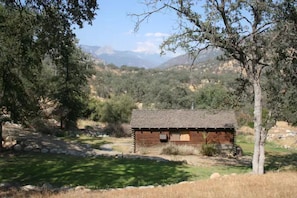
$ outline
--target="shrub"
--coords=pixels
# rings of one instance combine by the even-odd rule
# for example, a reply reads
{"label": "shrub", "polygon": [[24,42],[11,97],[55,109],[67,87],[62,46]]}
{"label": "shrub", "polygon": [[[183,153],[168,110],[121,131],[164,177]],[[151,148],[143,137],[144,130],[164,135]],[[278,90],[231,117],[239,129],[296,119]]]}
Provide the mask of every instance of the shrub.
{"label": "shrub", "polygon": [[203,144],[201,148],[201,154],[204,155],[209,156],[213,156],[217,154],[218,152],[218,150],[214,144]]}
{"label": "shrub", "polygon": [[170,144],[166,146],[162,149],[161,154],[174,155],[193,155],[197,154],[197,148],[190,146],[184,145],[180,146],[178,145]]}
{"label": "shrub", "polygon": [[40,118],[36,118],[31,121],[31,127],[33,127],[35,131],[39,132],[43,134],[55,135],[59,130],[54,126],[53,125],[49,120]]}
{"label": "shrub", "polygon": [[170,144],[169,145],[164,147],[161,152],[161,154],[172,155],[178,155],[179,153],[178,147],[176,145]]}

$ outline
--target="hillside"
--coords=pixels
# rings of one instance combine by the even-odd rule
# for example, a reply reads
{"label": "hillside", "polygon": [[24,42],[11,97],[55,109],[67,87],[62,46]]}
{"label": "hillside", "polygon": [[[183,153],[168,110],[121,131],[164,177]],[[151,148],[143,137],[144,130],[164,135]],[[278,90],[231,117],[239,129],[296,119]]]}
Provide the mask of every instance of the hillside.
{"label": "hillside", "polygon": [[209,50],[202,51],[198,56],[195,61],[193,59],[193,58],[186,54],[175,57],[159,65],[159,68],[166,68],[178,66],[182,65],[187,66],[192,65],[192,64],[198,67],[203,65],[207,67],[214,67],[220,64],[218,58],[223,55],[223,52],[221,50],[217,49],[207,49]]}

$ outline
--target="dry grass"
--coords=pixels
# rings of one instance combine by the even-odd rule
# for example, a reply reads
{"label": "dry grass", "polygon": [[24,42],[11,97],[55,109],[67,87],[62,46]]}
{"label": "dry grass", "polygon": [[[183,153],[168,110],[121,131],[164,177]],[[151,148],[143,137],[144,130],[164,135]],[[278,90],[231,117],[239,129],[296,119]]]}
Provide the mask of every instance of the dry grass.
{"label": "dry grass", "polygon": [[171,155],[199,155],[200,151],[196,147],[185,145],[180,145],[170,144],[170,143],[161,148],[160,154]]}
{"label": "dry grass", "polygon": [[79,129],[85,129],[87,127],[91,127],[95,128],[100,127],[102,128],[106,126],[106,125],[100,122],[98,122],[90,120],[79,119],[77,122],[77,125]]}
{"label": "dry grass", "polygon": [[[94,191],[82,190],[65,193],[61,193],[56,195],[46,196],[43,193],[42,197],[63,198],[77,198],[81,197],[88,198],[93,198],[97,197],[106,198],[127,198],[125,197],[134,198],[149,198],[153,197],[158,198],[160,197],[181,198],[185,197],[190,198],[204,197],[202,198],[218,198],[216,197],[225,198],[254,198],[258,197],[265,198],[284,198],[282,197],[291,198],[296,197],[297,193],[296,183],[297,183],[297,172],[282,172],[280,173],[269,173],[261,176],[248,174],[231,176],[224,176],[214,179],[203,180],[192,182],[188,182],[162,187],[144,188],[134,188]],[[39,194],[32,197],[41,197]]]}

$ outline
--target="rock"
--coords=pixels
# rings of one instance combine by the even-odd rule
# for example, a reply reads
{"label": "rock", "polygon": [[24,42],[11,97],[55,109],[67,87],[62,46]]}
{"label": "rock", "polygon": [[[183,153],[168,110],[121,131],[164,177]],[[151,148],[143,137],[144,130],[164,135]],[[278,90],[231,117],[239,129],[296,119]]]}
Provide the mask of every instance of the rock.
{"label": "rock", "polygon": [[13,186],[9,183],[0,183],[0,189],[7,188],[9,188]]}
{"label": "rock", "polygon": [[150,186],[143,186],[137,187],[140,189],[151,189],[156,187],[152,185],[148,185]]}
{"label": "rock", "polygon": [[24,150],[24,151],[29,152],[27,151],[32,151],[33,149],[33,147],[29,145],[25,147]]}
{"label": "rock", "polygon": [[14,141],[14,138],[12,136],[8,136],[5,138],[5,142],[10,142]]}
{"label": "rock", "polygon": [[83,186],[77,186],[73,189],[76,191],[86,190],[88,189]]}
{"label": "rock", "polygon": [[4,148],[10,148],[17,144],[16,140],[12,141],[2,141],[2,144]]}
{"label": "rock", "polygon": [[73,150],[70,150],[65,154],[70,155],[77,156],[77,152]]}
{"label": "rock", "polygon": [[16,144],[14,147],[14,150],[17,151],[21,151],[22,150],[22,146],[20,144]]}
{"label": "rock", "polygon": [[42,186],[42,189],[47,190],[52,190],[53,188],[53,186],[52,185],[48,183],[44,183]]}
{"label": "rock", "polygon": [[41,189],[39,187],[31,185],[25,185],[27,186],[23,186],[21,189],[25,191],[41,191]]}
{"label": "rock", "polygon": [[42,150],[41,148],[41,153],[48,153],[49,152],[47,148],[43,148]]}
{"label": "rock", "polygon": [[52,148],[51,150],[50,148],[50,153],[58,153],[58,149],[54,148]]}
{"label": "rock", "polygon": [[124,188],[127,189],[134,189],[138,187],[133,186],[128,186]]}
{"label": "rock", "polygon": [[40,147],[37,143],[33,143],[32,145],[33,149],[40,149]]}
{"label": "rock", "polygon": [[218,173],[213,173],[210,177],[210,179],[220,178],[218,177],[222,176]]}

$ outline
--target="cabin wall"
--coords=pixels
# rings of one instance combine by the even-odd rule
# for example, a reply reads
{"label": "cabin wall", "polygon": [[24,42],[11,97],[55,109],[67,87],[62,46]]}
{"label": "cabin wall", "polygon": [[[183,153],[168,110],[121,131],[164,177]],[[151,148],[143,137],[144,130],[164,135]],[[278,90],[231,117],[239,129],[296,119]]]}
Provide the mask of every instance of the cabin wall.
{"label": "cabin wall", "polygon": [[[233,146],[234,142],[234,136],[235,132],[234,129],[208,129],[202,130],[196,129],[198,130],[190,129],[192,130],[186,129],[148,129],[144,130],[133,130],[134,138],[134,153],[141,147],[161,146],[169,143],[173,143],[179,145],[187,145],[196,147],[200,147],[203,144],[210,144],[225,145],[221,148],[229,148]],[[161,134],[163,138],[165,134],[168,139],[159,139]]]}

